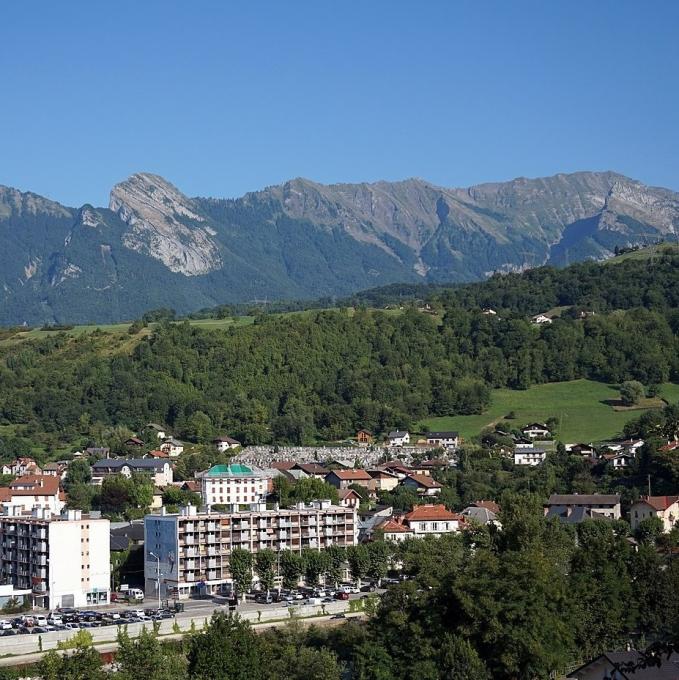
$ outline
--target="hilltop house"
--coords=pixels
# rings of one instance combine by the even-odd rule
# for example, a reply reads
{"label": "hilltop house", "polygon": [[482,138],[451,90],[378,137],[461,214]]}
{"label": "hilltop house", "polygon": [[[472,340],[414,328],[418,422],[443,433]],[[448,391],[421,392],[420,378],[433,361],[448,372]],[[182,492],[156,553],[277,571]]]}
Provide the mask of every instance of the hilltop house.
{"label": "hilltop house", "polygon": [[402,486],[415,490],[420,496],[435,496],[441,493],[442,485],[429,476],[413,473],[409,475],[401,482]]}
{"label": "hilltop house", "polygon": [[542,448],[538,448],[531,446],[516,447],[513,456],[515,466],[516,465],[527,465],[536,466],[542,463],[546,458],[547,452]]}
{"label": "hilltop house", "polygon": [[167,434],[165,430],[164,426],[160,425],[156,423],[148,423],[145,428],[145,430],[149,430],[155,432],[157,438],[163,440],[167,438]]}
{"label": "hilltop house", "polygon": [[241,443],[233,438],[226,436],[221,436],[213,440],[213,443],[216,447],[218,451],[223,452],[240,447]]}
{"label": "hilltop house", "polygon": [[8,464],[3,465],[1,469],[3,475],[9,475],[20,476],[29,474],[34,475],[38,475],[42,474],[42,471],[34,459],[30,457],[18,457],[17,459]]}
{"label": "hilltop house", "polygon": [[367,446],[373,443],[374,439],[373,435],[369,430],[362,429],[357,432],[356,437],[357,443],[362,446]]}
{"label": "hilltop house", "polygon": [[454,431],[443,431],[441,432],[429,432],[426,436],[427,445],[442,448],[457,448],[460,442],[459,433]]}
{"label": "hilltop house", "polygon": [[611,519],[620,519],[621,515],[620,499],[620,495],[592,494],[552,494],[545,505],[545,514],[552,516],[557,515],[567,517],[575,510],[579,508],[583,508],[591,512],[593,517],[594,515]]}
{"label": "hilltop house", "polygon": [[359,469],[350,469],[348,470],[337,470],[331,471],[326,475],[325,480],[329,484],[340,490],[349,488],[353,483],[369,489],[373,479],[369,473],[365,470]]}
{"label": "hilltop house", "polygon": [[173,438],[168,438],[160,445],[159,449],[164,452],[168,454],[172,458],[177,457],[182,454],[184,448],[183,444],[179,441]]}
{"label": "hilltop house", "polygon": [[545,438],[551,437],[551,433],[545,424],[539,423],[532,423],[527,425],[521,429],[522,434],[530,439]]}
{"label": "hilltop house", "polygon": [[674,527],[679,517],[679,496],[644,496],[632,505],[630,511],[630,522],[632,530],[635,531],[641,522],[645,519],[652,517],[658,517],[662,522],[663,526],[663,530],[666,534]]}
{"label": "hilltop house", "polygon": [[389,431],[387,438],[389,447],[400,447],[408,445],[410,442],[410,436],[409,432],[405,431]]}

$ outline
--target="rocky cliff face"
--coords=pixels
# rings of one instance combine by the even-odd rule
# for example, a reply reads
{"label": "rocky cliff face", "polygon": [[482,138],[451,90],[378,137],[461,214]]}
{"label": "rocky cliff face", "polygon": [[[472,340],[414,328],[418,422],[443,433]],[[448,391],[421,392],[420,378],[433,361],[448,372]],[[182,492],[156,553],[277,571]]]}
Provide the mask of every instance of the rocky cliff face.
{"label": "rocky cliff face", "polygon": [[582,172],[455,189],[443,188],[418,179],[389,183],[323,185],[300,178],[231,200],[188,197],[160,176],[144,173],[134,175],[113,188],[108,209],[84,205],[79,211],[32,194],[0,186],[0,323],[59,321],[107,321],[138,316],[149,308],[167,306],[182,311],[232,301],[330,296],[394,282],[465,281],[481,278],[497,271],[516,271],[548,262],[558,265],[589,258],[604,259],[618,246],[641,244],[674,237],[679,224],[679,193],[646,185],[618,174]]}
{"label": "rocky cliff face", "polygon": [[219,245],[213,238],[215,233],[206,223],[206,219],[195,210],[190,200],[171,184],[159,176],[145,173],[139,173],[116,185],[111,192],[109,207],[129,228],[123,235],[122,240],[126,247],[159,260],[170,270],[189,276],[205,274],[220,268],[222,264]]}

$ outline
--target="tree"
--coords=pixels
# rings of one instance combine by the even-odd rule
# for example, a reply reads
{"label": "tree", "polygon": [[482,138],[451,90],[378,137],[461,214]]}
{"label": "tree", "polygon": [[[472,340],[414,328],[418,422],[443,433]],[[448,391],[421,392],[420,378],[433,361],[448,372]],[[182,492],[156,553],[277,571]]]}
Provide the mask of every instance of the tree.
{"label": "tree", "polygon": [[642,519],[637,526],[634,533],[636,539],[641,543],[649,543],[654,545],[659,536],[664,532],[664,526],[662,520],[656,516],[655,516]]}
{"label": "tree", "polygon": [[383,541],[375,541],[367,545],[369,561],[367,572],[368,576],[379,585],[381,581],[387,574],[390,560],[392,553],[392,548],[390,544]]}
{"label": "tree", "polygon": [[370,556],[367,547],[362,544],[354,546],[348,546],[346,553],[352,578],[360,585],[361,579],[366,576],[370,567]]}
{"label": "tree", "polygon": [[91,468],[89,462],[83,458],[70,461],[64,482],[64,488],[66,492],[70,494],[73,486],[78,485],[89,485],[91,482]]}
{"label": "tree", "polygon": [[255,554],[255,570],[262,586],[268,593],[274,586],[275,573],[274,569],[277,563],[277,555],[272,549],[263,549]]}
{"label": "tree", "polygon": [[253,568],[253,555],[247,550],[239,548],[235,548],[232,552],[230,558],[230,571],[235,584],[237,594],[242,595],[244,602],[246,593],[252,588],[253,576],[252,572]]}
{"label": "tree", "polygon": [[297,587],[300,578],[304,570],[304,565],[302,559],[299,554],[291,551],[283,551],[280,555],[280,564],[284,587],[289,589]]}
{"label": "tree", "polygon": [[630,406],[639,403],[645,395],[645,388],[641,382],[633,380],[623,382],[620,388],[620,398],[623,405]]}
{"label": "tree", "polygon": [[248,623],[235,616],[222,614],[214,614],[206,630],[202,634],[190,636],[187,659],[190,678],[217,680],[267,680],[269,663],[266,652]]}
{"label": "tree", "polygon": [[314,585],[318,584],[322,575],[326,572],[328,565],[328,558],[325,551],[321,551],[311,548],[305,548],[302,552],[302,562],[304,566],[305,582],[309,585]]}
{"label": "tree", "polygon": [[346,559],[346,551],[344,547],[336,545],[333,545],[325,549],[326,554],[328,558],[328,564],[326,574],[326,583],[330,582],[337,588],[343,577],[344,566]]}
{"label": "tree", "polygon": [[440,645],[438,667],[439,677],[443,677],[447,680],[489,680],[489,675],[486,665],[480,658],[475,648],[465,639],[459,636],[446,635]]}
{"label": "tree", "polygon": [[183,654],[168,647],[164,647],[152,633],[143,628],[139,635],[136,639],[131,639],[125,629],[119,629],[117,640],[119,645],[116,654],[116,661],[117,669],[115,675],[116,680],[136,680],[141,677],[150,680],[184,680],[186,676],[186,660]]}
{"label": "tree", "polygon": [[54,650],[50,650],[37,665],[37,671],[41,680],[104,680],[107,676],[102,667],[102,663],[99,653],[91,646],[82,646],[75,649],[73,653],[61,656]]}

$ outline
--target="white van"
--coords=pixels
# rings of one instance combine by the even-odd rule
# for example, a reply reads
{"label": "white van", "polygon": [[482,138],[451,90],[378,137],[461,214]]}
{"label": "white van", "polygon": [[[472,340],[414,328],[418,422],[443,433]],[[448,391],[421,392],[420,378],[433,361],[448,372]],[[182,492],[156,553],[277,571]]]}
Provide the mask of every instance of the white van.
{"label": "white van", "polygon": [[142,590],[138,588],[132,588],[127,591],[127,600],[130,602],[142,602],[144,599],[144,594]]}

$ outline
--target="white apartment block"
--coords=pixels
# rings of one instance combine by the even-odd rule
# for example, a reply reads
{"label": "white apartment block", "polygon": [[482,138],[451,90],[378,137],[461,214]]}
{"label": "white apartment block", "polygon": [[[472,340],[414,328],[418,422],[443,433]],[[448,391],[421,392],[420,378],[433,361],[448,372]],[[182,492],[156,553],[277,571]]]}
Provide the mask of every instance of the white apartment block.
{"label": "white apartment block", "polygon": [[226,505],[259,503],[265,500],[269,490],[270,479],[261,471],[242,464],[235,463],[230,465],[216,465],[200,475],[201,491],[203,504],[209,506],[222,504]]}
{"label": "white apartment block", "polygon": [[36,508],[30,513],[23,512],[21,506],[6,506],[0,518],[0,580],[13,586],[15,590],[30,589],[32,604],[37,607],[52,609],[59,607],[90,607],[110,603],[110,520],[84,515],[78,510],[66,510],[60,515],[54,515],[48,509]]}
{"label": "white apartment block", "polygon": [[358,527],[356,509],[330,505],[330,501],[315,501],[308,505],[301,504],[291,509],[277,509],[267,510],[265,504],[255,504],[250,510],[230,513],[198,512],[194,506],[188,506],[176,514],[146,515],[145,520],[145,590],[147,594],[157,596],[158,572],[160,572],[160,596],[185,598],[192,594],[211,594],[219,592],[233,581],[229,572],[229,557],[233,549],[240,548],[254,553],[266,548],[279,552],[286,550],[300,551],[304,548],[322,549],[334,545],[345,546],[356,545]]}

